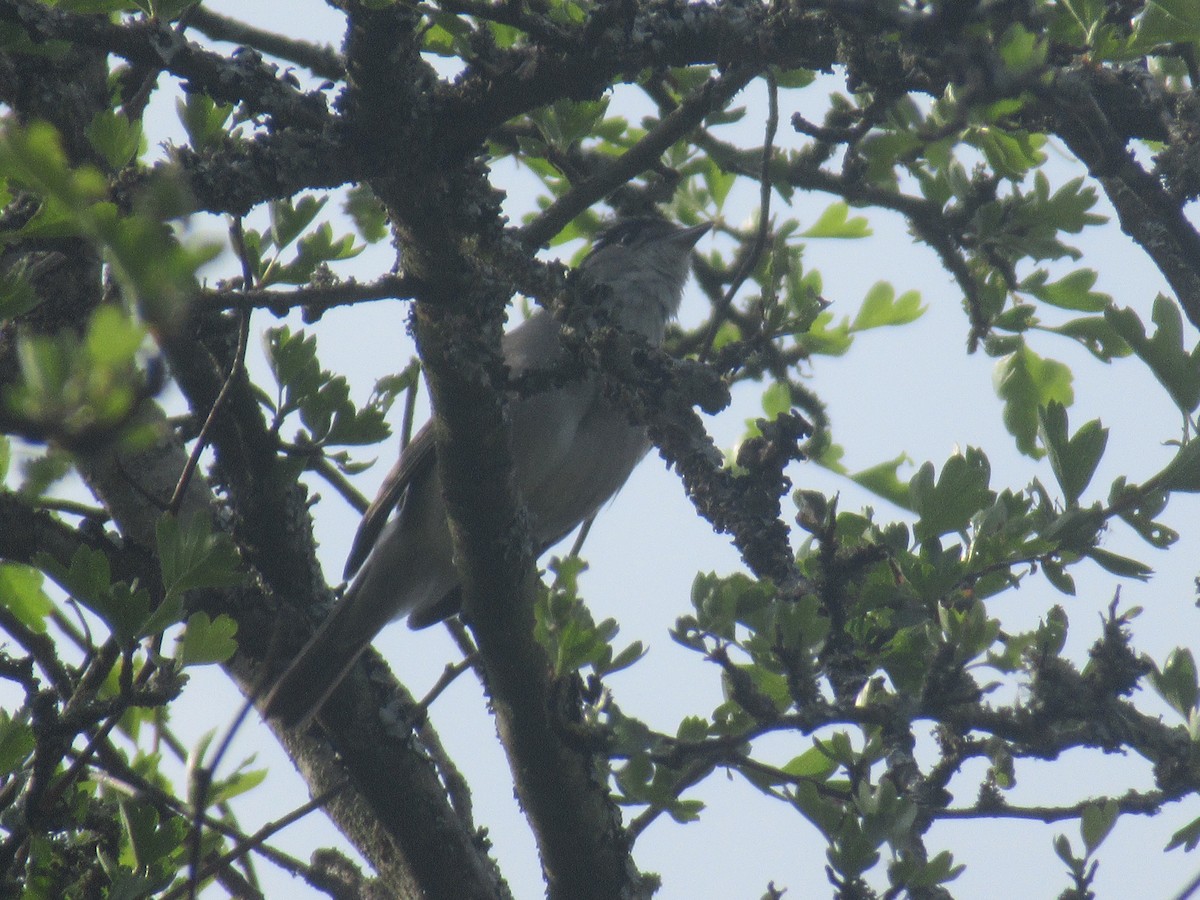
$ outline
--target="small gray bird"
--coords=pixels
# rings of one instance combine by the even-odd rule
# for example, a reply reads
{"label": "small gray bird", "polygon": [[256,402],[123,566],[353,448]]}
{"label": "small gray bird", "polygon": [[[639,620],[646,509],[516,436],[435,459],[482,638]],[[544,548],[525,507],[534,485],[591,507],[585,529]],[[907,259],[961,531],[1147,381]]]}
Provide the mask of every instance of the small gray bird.
{"label": "small gray bird", "polygon": [[[263,707],[264,715],[293,726],[309,722],[376,634],[390,621],[407,615],[410,628],[424,628],[457,613],[460,601],[459,576],[454,564],[431,428],[426,424],[404,450],[360,524],[346,564],[345,577],[356,576],[341,601],[273,687]],[[604,397],[598,377],[593,373],[554,389],[510,400],[512,444],[515,478],[527,506],[533,546],[539,555],[597,512],[619,490],[650,445],[644,429],[630,423],[626,414]],[[608,286],[615,322],[656,346],[663,341],[666,324],[678,311],[692,248],[711,225],[680,227],[652,217],[619,220],[601,234],[579,268],[593,283]],[[564,355],[559,323],[546,310],[539,310],[502,338],[503,358],[512,375],[554,367]]]}

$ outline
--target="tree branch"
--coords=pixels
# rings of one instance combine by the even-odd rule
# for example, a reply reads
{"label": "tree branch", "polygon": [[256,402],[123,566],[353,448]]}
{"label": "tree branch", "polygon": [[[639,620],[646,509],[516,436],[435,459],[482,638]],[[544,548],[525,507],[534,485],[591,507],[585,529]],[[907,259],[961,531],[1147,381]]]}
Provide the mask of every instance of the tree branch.
{"label": "tree branch", "polygon": [[238,289],[204,290],[198,294],[195,303],[197,310],[212,312],[227,310],[267,309],[277,315],[283,315],[287,310],[300,308],[317,316],[330,309],[365,301],[389,299],[411,299],[416,289],[414,280],[388,273],[368,283],[359,283],[352,279],[330,285],[302,286],[288,290],[256,289],[243,291]]}
{"label": "tree branch", "polygon": [[228,58],[187,41],[175,30],[154,20],[114,23],[104,17],[73,14],[29,0],[0,0],[0,20],[23,28],[35,43],[60,40],[110,52],[135,64],[168,71],[221,102],[245,104],[249,111],[270,115],[279,126],[294,125],[319,130],[330,122],[325,100],[322,94],[301,92],[279,77],[275,67],[264,64],[256,54],[243,54]]}
{"label": "tree branch", "polygon": [[578,215],[609,194],[615,188],[627,182],[658,162],[664,152],[686,134],[695,129],[710,112],[721,108],[755,76],[757,70],[748,66],[741,66],[719,77],[710,79],[674,110],[664,116],[654,128],[632,148],[599,171],[594,171],[557,199],[520,233],[526,247],[535,248],[544,245]]}
{"label": "tree branch", "polygon": [[518,795],[537,840],[550,897],[562,900],[640,895],[646,890],[629,857],[617,812],[591,754],[569,747],[561,738],[559,717],[570,712],[561,709],[549,659],[534,637],[533,608],[535,570],[525,517],[517,497],[498,369],[498,328],[482,328],[477,319],[455,313],[440,303],[417,303],[416,330],[436,413],[440,473],[457,556],[463,563],[463,613],[476,639],[498,729],[508,754]]}
{"label": "tree branch", "polygon": [[[496,871],[471,830],[450,805],[436,770],[408,729],[381,713],[398,696],[402,708],[416,706],[373,653],[369,655],[342,687],[323,721],[339,757],[331,756],[328,743],[297,734],[275,731],[317,795],[350,777],[355,790],[338,793],[329,803],[330,815],[395,891],[420,890],[433,897],[505,895]],[[280,477],[273,440],[247,382],[237,377],[211,432],[217,471],[242,514],[234,533],[270,589],[310,619],[327,591],[318,566],[303,489],[292,480]],[[234,350],[229,332],[210,326],[197,334],[168,344],[168,355],[191,407],[210,409],[225,382],[222,375]],[[280,625],[269,621],[238,628],[244,638],[229,669],[244,693],[251,697],[276,671],[263,668],[279,658],[271,637]],[[282,637],[285,658],[301,646],[309,632],[297,628]]]}
{"label": "tree branch", "polygon": [[192,8],[188,25],[213,40],[233,43],[252,48],[284,60],[295,63],[311,71],[316,75],[338,82],[345,77],[344,61],[333,48],[290,38],[286,36],[255,27],[215,12],[202,5]]}

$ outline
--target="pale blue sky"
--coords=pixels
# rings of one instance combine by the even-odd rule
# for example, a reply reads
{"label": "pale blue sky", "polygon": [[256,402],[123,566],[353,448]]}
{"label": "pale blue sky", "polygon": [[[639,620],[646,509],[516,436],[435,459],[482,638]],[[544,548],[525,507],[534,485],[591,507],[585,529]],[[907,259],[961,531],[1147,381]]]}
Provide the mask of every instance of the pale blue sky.
{"label": "pale blue sky", "polygon": [[[964,354],[967,326],[956,287],[928,249],[914,245],[897,218],[872,212],[873,237],[860,241],[811,241],[804,261],[824,274],[824,295],[838,316],[853,316],[869,286],[880,280],[921,292],[929,312],[913,326],[864,334],[845,358],[816,360],[809,384],[826,401],[849,468],[861,468],[904,453],[940,466],[956,446],[981,445],[991,457],[994,487],[1022,487],[1035,475],[1052,486],[1049,466],[1020,456],[1004,430],[991,382],[993,359]],[[687,613],[690,581],[697,570],[732,571],[740,566],[735,551],[692,512],[678,481],[652,453],[594,527],[583,553],[592,565],[582,587],[597,618],[616,616],[625,641],[640,640],[651,649],[644,662],[609,683],[622,709],[670,732],[683,714],[706,714],[720,698],[718,671],[667,637],[676,616]],[[770,880],[794,897],[828,896],[823,841],[801,816],[735,777],[718,773],[690,795],[710,804],[698,823],[680,827],[664,816],[641,837],[634,855],[641,869],[663,875],[662,899],[759,897]],[[1146,560],[1159,571],[1148,585],[1123,582],[1095,568],[1075,572],[1080,596],[1064,598],[1039,577],[991,602],[1008,630],[1030,627],[1052,603],[1063,603],[1073,624],[1069,646],[1078,661],[1099,632],[1099,616],[1120,584],[1123,604],[1146,607],[1135,628],[1135,646],[1161,662],[1174,644],[1199,632],[1193,590],[1200,539],[1185,530],[1200,511],[1194,498],[1177,498],[1163,518],[1185,535],[1170,553],[1155,552],[1118,526],[1104,546]],[[1142,480],[1170,457],[1160,443],[1178,435],[1179,420],[1165,395],[1136,360],[1103,366],[1065,338],[1033,338],[1035,349],[1076,367],[1076,404],[1070,411],[1073,428],[1097,416],[1111,429],[1109,450],[1087,497],[1103,497],[1117,473]],[[463,677],[433,706],[433,722],[472,785],[477,822],[489,828],[499,865],[519,899],[542,896],[542,881],[533,840],[512,798],[511,779],[477,686]],[[933,827],[930,850],[951,849],[968,870],[951,888],[958,897],[1055,897],[1068,883],[1050,841],[1063,831],[1080,847],[1075,823],[959,822]],[[1097,888],[1101,897],[1170,896],[1200,865],[1200,858],[1160,852],[1173,830],[1200,813],[1193,798],[1153,820],[1123,817],[1103,848]],[[406,306],[393,300],[331,311],[315,328],[324,366],[348,375],[361,402],[378,376],[401,369],[412,351],[405,333]],[[1151,787],[1149,766],[1140,758],[1078,753],[1056,763],[1020,763],[1012,803],[1070,802],[1102,792]],[[226,763],[254,753],[270,778],[239,807],[248,832],[308,800],[305,788],[267,731],[254,721],[240,732]],[[1113,224],[1079,242],[1101,274],[1097,287],[1144,317],[1163,280]],[[376,642],[400,678],[420,696],[458,653],[439,627],[416,633],[394,624]],[[301,37],[338,42],[339,18],[321,3],[286,4],[245,0],[210,4],[239,18]],[[218,669],[195,673],[173,720],[189,740],[228,723],[240,699]],[[336,579],[358,520],[333,490],[317,485],[324,500],[313,510],[326,574]],[[872,505],[882,520],[900,516],[899,510],[809,463],[789,470],[796,486],[840,494],[843,510]],[[272,841],[304,859],[317,846],[341,842],[323,817],[315,814]],[[711,427],[721,446],[731,446],[758,410],[756,390],[744,387]],[[534,206],[533,180],[498,176],[513,219]],[[370,278],[392,265],[389,245],[371,248],[338,273]],[[304,886],[262,863],[268,897],[307,897]],[[781,763],[807,749],[806,738],[775,735],[764,748]],[[789,213],[811,224],[832,198],[799,193]],[[958,806],[971,803],[983,769],[973,765],[951,785]],[[150,122],[180,139],[170,99],[161,97]],[[736,138],[746,146],[759,143],[762,118],[749,114]],[[695,323],[704,313],[704,300],[690,286],[681,317]],[[380,465],[355,480],[370,495],[388,466]],[[753,192],[732,199],[732,213],[740,218],[752,209]],[[781,95],[782,132],[795,105],[791,93]],[[234,272],[228,256],[211,271],[214,278]],[[259,353],[251,360],[259,381],[269,381]],[[1071,169],[1057,160],[1051,176],[1060,183]],[[256,330],[275,323],[266,312],[255,314]],[[391,442],[379,450],[386,460],[396,449]],[[871,881],[883,886],[882,865]]]}

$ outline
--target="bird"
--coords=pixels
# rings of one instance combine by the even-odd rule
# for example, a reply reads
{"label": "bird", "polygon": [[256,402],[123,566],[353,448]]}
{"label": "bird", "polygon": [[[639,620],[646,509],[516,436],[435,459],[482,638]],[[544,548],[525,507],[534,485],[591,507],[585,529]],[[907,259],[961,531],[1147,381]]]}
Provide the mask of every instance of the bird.
{"label": "bird", "polygon": [[[410,629],[426,628],[459,612],[460,587],[436,463],[434,431],[428,423],[408,443],[362,519],[346,562],[344,577],[353,580],[324,622],[269,690],[262,706],[263,715],[295,729],[309,724],[376,634],[392,621],[407,616]],[[651,446],[645,429],[630,422],[628,415],[604,396],[598,373],[590,372],[551,389],[509,399],[514,477],[526,504],[533,547],[539,556],[595,514],[617,493]],[[578,270],[597,287],[614,323],[657,347],[663,342],[667,324],[678,311],[693,249],[712,223],[684,227],[656,217],[622,218],[600,232]],[[540,308],[501,338],[503,362],[514,377],[560,365],[567,352],[561,340],[561,325],[550,311]]]}

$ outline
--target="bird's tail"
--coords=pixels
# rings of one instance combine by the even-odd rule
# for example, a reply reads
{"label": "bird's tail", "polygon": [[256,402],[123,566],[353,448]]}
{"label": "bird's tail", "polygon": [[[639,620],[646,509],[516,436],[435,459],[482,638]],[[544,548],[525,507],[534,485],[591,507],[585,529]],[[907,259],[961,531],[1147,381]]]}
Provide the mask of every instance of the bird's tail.
{"label": "bird's tail", "polygon": [[374,633],[360,627],[353,596],[347,596],[336,607],[271,688],[262,706],[263,717],[277,720],[288,728],[307,727],[365,649]]}

